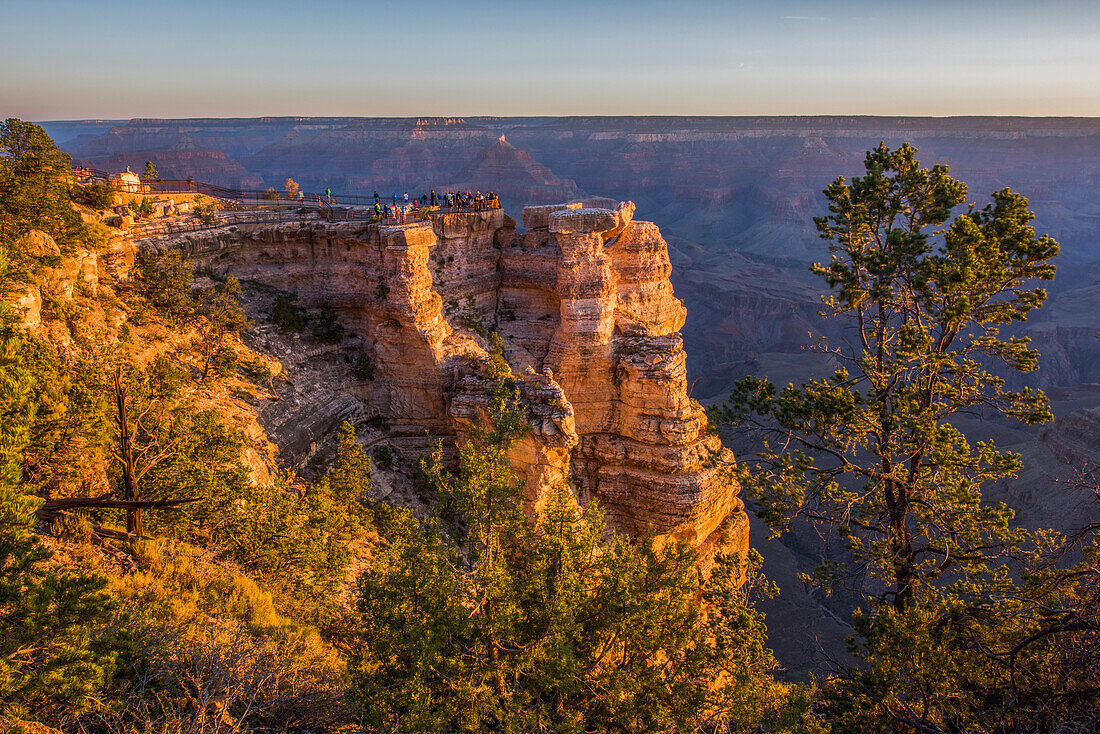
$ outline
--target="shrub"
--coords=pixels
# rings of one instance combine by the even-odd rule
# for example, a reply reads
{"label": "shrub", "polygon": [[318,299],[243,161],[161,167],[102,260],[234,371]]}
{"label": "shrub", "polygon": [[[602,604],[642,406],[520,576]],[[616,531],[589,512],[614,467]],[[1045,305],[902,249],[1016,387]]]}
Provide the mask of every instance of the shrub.
{"label": "shrub", "polygon": [[274,300],[271,311],[271,318],[274,323],[285,331],[302,332],[309,320],[308,314],[300,307],[296,305],[297,297],[296,293],[280,293]]}
{"label": "shrub", "polygon": [[195,196],[192,210],[205,224],[209,224],[213,222],[214,215],[219,209],[218,202],[214,201],[208,201],[204,195],[199,194]]}
{"label": "shrub", "polygon": [[241,362],[241,367],[248,378],[258,382],[267,382],[273,377],[272,373],[265,360],[258,359],[247,359]]}
{"label": "shrub", "polygon": [[221,377],[228,377],[236,372],[238,365],[238,357],[236,351],[230,347],[222,347],[216,352],[213,366],[216,374]]}
{"label": "shrub", "polygon": [[153,216],[155,212],[155,207],[152,199],[146,196],[143,196],[140,203],[137,207],[136,214],[141,217],[146,218]]}
{"label": "shrub", "polygon": [[99,252],[106,248],[111,236],[111,229],[101,222],[93,222],[86,225],[84,241],[90,249]]}
{"label": "shrub", "polygon": [[68,541],[84,544],[90,544],[96,536],[92,524],[85,513],[81,512],[60,514],[51,525],[50,531],[56,537]]}
{"label": "shrub", "polygon": [[185,260],[179,252],[174,250],[164,253],[145,251],[139,252],[134,282],[139,293],[148,304],[176,321],[185,321],[195,314],[197,304],[190,290],[190,281],[193,274],[193,266]]}
{"label": "shrub", "polygon": [[116,189],[113,183],[109,181],[92,184],[77,189],[78,200],[97,210],[105,210],[113,207]]}
{"label": "shrub", "polygon": [[338,343],[344,338],[346,330],[339,322],[335,309],[330,303],[324,302],[321,306],[313,326],[311,335],[313,340],[321,343],[334,344]]}
{"label": "shrub", "polygon": [[395,459],[393,452],[388,446],[384,446],[375,451],[375,459],[379,467],[386,470],[389,470],[393,468]]}
{"label": "shrub", "polygon": [[373,380],[374,374],[374,364],[371,357],[365,353],[359,353],[353,365],[353,373],[357,379],[369,381]]}

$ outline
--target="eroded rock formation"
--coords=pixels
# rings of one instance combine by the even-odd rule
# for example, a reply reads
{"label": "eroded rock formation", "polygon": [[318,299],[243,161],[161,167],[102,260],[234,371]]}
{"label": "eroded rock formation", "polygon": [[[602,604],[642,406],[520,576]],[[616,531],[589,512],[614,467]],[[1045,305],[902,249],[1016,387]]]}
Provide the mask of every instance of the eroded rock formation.
{"label": "eroded rock formation", "polygon": [[[573,476],[582,500],[598,498],[612,526],[637,535],[652,533],[744,550],[747,546],[747,520],[731,472],[733,457],[709,428],[702,407],[688,396],[685,355],[680,334],[687,313],[671,290],[669,251],[655,224],[633,221],[634,204],[622,203],[615,209],[582,208],[580,204],[528,207],[523,214],[525,233],[501,211],[432,215],[430,222],[393,226],[346,223],[281,224],[146,240],[143,247],[182,248],[203,266],[298,294],[302,306],[333,305],[376,365],[374,380],[353,390],[365,414],[385,416],[390,439],[403,450],[426,452],[435,439],[460,437],[488,402],[488,333],[494,329],[504,341],[504,355],[521,390],[532,431],[513,448],[512,461],[525,484],[528,502],[536,506],[551,483]],[[277,409],[264,411],[267,419],[284,431],[288,420]]]}

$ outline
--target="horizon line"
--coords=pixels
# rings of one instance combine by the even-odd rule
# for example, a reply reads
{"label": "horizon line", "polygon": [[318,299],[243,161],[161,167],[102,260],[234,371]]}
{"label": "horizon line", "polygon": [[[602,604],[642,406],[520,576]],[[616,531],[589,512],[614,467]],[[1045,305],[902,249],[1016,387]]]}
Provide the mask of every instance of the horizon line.
{"label": "horizon line", "polygon": [[520,114],[498,115],[489,114],[467,115],[435,114],[391,115],[286,115],[218,116],[203,115],[174,117],[168,116],[145,116],[110,118],[104,117],[39,119],[30,121],[36,123],[95,123],[149,121],[195,120],[299,120],[322,119],[345,120],[412,120],[416,119],[437,120],[452,119],[457,120],[562,119],[592,118],[599,119],[776,119],[837,118],[937,120],[956,119],[1011,119],[1034,120],[1100,120],[1100,115],[1037,115],[1015,114],[954,114],[940,115],[835,113],[779,114],[687,114]]}

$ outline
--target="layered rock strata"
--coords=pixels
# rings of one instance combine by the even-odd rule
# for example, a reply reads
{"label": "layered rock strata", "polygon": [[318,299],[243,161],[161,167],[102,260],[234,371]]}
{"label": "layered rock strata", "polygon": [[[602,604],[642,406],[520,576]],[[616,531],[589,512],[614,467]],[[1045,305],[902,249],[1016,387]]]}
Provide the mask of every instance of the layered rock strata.
{"label": "layered rock strata", "polygon": [[[182,237],[170,236],[142,241],[144,248],[182,248],[202,266],[297,294],[303,307],[331,303],[376,364],[374,380],[348,390],[364,406],[359,414],[384,416],[392,442],[403,450],[426,451],[438,438],[459,438],[484,411],[491,386],[487,334],[495,330],[503,340],[504,354],[524,400],[532,430],[510,453],[531,505],[537,506],[553,482],[574,478],[581,501],[598,498],[612,527],[637,535],[652,533],[702,545],[713,542],[741,550],[747,547],[747,519],[731,473],[733,458],[710,429],[702,407],[687,395],[686,359],[680,334],[687,313],[671,290],[668,248],[655,224],[633,221],[634,205],[626,202],[615,209],[583,208],[581,204],[529,207],[523,213],[525,233],[501,211],[432,215],[431,221],[399,226],[317,223],[242,226]],[[271,417],[285,434],[285,418]]]}

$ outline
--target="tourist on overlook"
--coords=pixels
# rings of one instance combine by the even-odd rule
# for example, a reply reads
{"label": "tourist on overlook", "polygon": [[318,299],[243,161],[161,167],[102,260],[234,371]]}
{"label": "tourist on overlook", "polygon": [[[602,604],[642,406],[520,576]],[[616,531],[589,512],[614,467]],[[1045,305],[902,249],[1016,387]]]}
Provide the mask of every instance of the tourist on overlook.
{"label": "tourist on overlook", "polygon": [[405,191],[403,197],[405,205],[409,203],[409,195],[407,191]]}
{"label": "tourist on overlook", "polygon": [[430,193],[430,205],[434,207],[436,204],[437,199],[436,192],[433,188]]}

